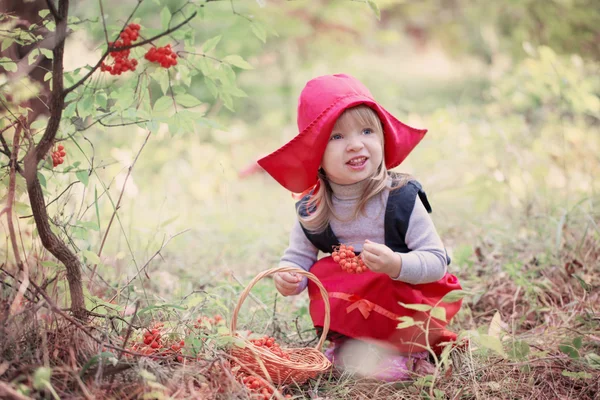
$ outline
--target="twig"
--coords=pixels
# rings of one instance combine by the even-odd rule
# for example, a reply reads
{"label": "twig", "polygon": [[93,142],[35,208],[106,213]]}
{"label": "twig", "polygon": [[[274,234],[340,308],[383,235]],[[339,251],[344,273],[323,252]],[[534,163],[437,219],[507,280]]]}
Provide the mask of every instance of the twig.
{"label": "twig", "polygon": [[7,197],[7,204],[5,208],[7,215],[7,220],[11,242],[18,269],[22,271],[23,277],[21,284],[15,298],[10,307],[10,315],[13,315],[19,307],[29,283],[29,273],[27,263],[22,262],[19,251],[13,221],[13,213],[12,211],[15,197],[16,171],[15,165],[16,165],[20,142],[20,137],[22,129],[22,125],[20,123],[16,128],[13,140],[13,148],[11,158],[11,163],[8,194]]}
{"label": "twig", "polygon": [[[54,199],[48,203],[46,204],[46,208],[51,204],[56,201],[65,193],[70,189],[70,187],[74,185],[75,184],[81,182],[78,180],[69,184],[66,189],[62,192]],[[25,216],[18,217],[22,219],[26,218],[30,218],[33,217],[33,214]]]}
{"label": "twig", "polygon": [[[100,248],[97,255],[100,257],[113,221],[119,208],[125,189],[128,179],[137,161],[151,134],[151,131],[149,131],[144,141],[131,165],[126,176],[116,205],[115,206],[107,227],[103,238],[101,244]],[[92,270],[92,273],[89,281],[88,288],[91,288],[93,281],[94,276],[97,268],[97,264],[95,264]]]}
{"label": "twig", "polygon": [[108,34],[106,26],[106,24],[103,7],[102,0],[99,0],[99,6],[100,8],[103,25],[103,28],[105,36],[106,43],[108,44],[109,40],[108,38]]}
{"label": "twig", "polygon": [[56,22],[62,21],[62,17],[59,15],[55,5],[54,4],[52,0],[46,0],[49,10]]}
{"label": "twig", "polygon": [[123,285],[121,289],[108,301],[109,303],[115,299],[131,282],[139,276],[141,272],[145,270],[150,263],[156,256],[160,254],[160,253],[172,239],[188,231],[189,229],[180,232],[172,236],[165,242],[161,246],[161,247],[138,271],[125,285]]}
{"label": "twig", "polygon": [[7,384],[1,381],[0,382],[0,397],[12,400],[29,400],[30,398],[22,395]]}
{"label": "twig", "polygon": [[34,281],[30,281],[31,284],[37,291],[46,301],[51,310],[58,314],[65,319],[72,323],[75,327],[79,329],[83,332],[89,337],[97,343],[107,348],[133,355],[142,357],[147,355],[131,351],[104,342],[96,337],[85,328],[79,321],[72,317],[67,314],[56,305],[44,290],[42,290]]}

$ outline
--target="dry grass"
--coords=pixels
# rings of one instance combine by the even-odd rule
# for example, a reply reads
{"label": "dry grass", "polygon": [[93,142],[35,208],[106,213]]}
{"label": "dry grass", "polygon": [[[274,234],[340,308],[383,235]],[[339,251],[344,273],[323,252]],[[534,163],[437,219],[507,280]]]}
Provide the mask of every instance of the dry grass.
{"label": "dry grass", "polygon": [[[485,244],[475,248],[470,276],[462,276],[463,286],[477,295],[466,300],[460,315],[454,322],[454,328],[461,331],[478,330],[486,333],[493,317],[501,319],[493,334],[503,340],[506,352],[504,357],[480,346],[476,339],[465,350],[454,350],[448,363],[440,366],[434,385],[422,377],[406,383],[384,383],[333,371],[301,385],[289,385],[278,389],[296,398],[349,399],[383,398],[388,399],[597,399],[600,392],[600,371],[593,364],[590,354],[600,354],[599,315],[600,279],[597,269],[600,252],[600,241],[593,235],[583,237],[564,230],[564,247],[558,256],[542,260],[536,248],[507,244],[501,249]],[[3,275],[4,285],[0,300],[2,339],[0,349],[0,397],[15,398],[20,394],[34,398],[52,398],[52,393],[40,383],[39,367],[51,368],[50,386],[61,399],[81,398],[141,399],[146,398],[201,399],[256,399],[239,381],[215,326],[205,338],[209,338],[196,356],[188,355],[182,364],[170,358],[120,357],[114,349],[115,358],[104,358],[101,367],[96,361],[101,348],[99,341],[120,347],[128,326],[120,320],[96,318],[82,331],[58,314],[49,311],[44,301],[25,302],[21,313],[9,318],[7,312],[14,293],[10,275]],[[312,333],[300,337],[288,332],[296,325],[291,317],[299,311],[290,303],[281,302],[285,310],[268,317],[262,308],[251,320],[254,325],[267,326],[278,339],[291,347],[305,347]],[[220,299],[221,303],[232,307],[236,298],[227,299],[221,294],[224,287],[231,293],[237,293],[239,288],[225,282],[203,290],[214,294],[191,310],[200,314],[207,314],[215,309],[208,299]],[[175,309],[151,314],[154,319],[174,321],[171,333],[181,333],[183,328],[197,317]],[[571,357],[559,346],[572,343],[577,337],[582,341],[575,357]],[[522,262],[511,271],[510,262],[497,256],[509,252]],[[527,354],[510,353],[511,346],[527,344]],[[148,315],[135,320],[136,325],[150,326],[151,320]],[[482,271],[497,271],[491,277],[483,278]],[[132,328],[132,338],[142,330]],[[32,291],[28,298],[37,298]],[[574,241],[581,245],[570,246]]]}

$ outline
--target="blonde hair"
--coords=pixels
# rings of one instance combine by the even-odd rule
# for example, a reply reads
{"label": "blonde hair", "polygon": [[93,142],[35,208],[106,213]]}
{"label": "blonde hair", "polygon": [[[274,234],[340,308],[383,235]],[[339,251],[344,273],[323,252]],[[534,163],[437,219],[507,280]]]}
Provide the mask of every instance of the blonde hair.
{"label": "blonde hair", "polygon": [[[318,177],[318,184],[319,190],[315,193],[311,194],[307,200],[302,200],[305,204],[298,208],[298,218],[303,227],[313,233],[319,233],[324,231],[330,223],[331,217],[336,215],[333,210],[332,191],[324,171],[319,168]],[[388,174],[392,179],[392,190],[402,187],[411,179],[411,175],[388,172],[385,166],[385,157],[382,157],[382,161],[368,183],[361,197],[358,202],[352,218],[357,218],[360,213],[364,213],[365,207],[369,200],[383,191],[389,188],[387,184]],[[380,139],[384,150],[385,141],[382,124],[376,112],[366,105],[360,105],[345,110],[336,121],[333,130],[344,130],[357,125],[371,128]],[[307,213],[300,212],[304,209]]]}

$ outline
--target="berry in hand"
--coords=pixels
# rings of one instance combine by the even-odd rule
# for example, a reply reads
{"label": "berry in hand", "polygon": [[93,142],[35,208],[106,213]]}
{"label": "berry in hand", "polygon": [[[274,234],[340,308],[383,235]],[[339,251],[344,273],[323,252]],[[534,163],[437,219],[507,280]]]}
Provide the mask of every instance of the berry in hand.
{"label": "berry in hand", "polygon": [[355,254],[353,246],[348,246],[341,244],[340,246],[336,246],[332,254],[333,260],[339,264],[343,270],[349,273],[353,274],[357,273],[361,273],[367,270],[367,268],[363,261],[361,257]]}

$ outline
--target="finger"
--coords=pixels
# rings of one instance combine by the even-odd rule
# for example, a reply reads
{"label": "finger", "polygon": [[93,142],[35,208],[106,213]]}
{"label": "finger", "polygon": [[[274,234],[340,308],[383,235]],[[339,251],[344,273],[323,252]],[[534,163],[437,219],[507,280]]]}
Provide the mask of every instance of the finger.
{"label": "finger", "polygon": [[370,242],[365,242],[364,246],[363,247],[363,251],[365,251],[365,250],[376,255],[379,255],[380,251],[380,248],[378,244],[368,241]]}
{"label": "finger", "polygon": [[285,279],[282,275],[278,275],[275,277],[276,285],[277,285],[282,288],[287,288],[285,289],[291,290],[295,289],[298,285],[298,282],[294,281],[289,281]]}
{"label": "finger", "polygon": [[296,283],[300,281],[301,279],[298,274],[290,272],[284,272],[280,274],[280,277],[287,282],[294,283]]}
{"label": "finger", "polygon": [[361,254],[363,261],[367,262],[367,261],[372,263],[373,262],[377,261],[379,258],[379,256],[369,251],[363,251]]}
{"label": "finger", "polygon": [[376,260],[375,256],[367,252],[362,251],[364,252],[361,253],[361,257],[364,263],[367,267],[371,269],[373,265],[375,260]]}

